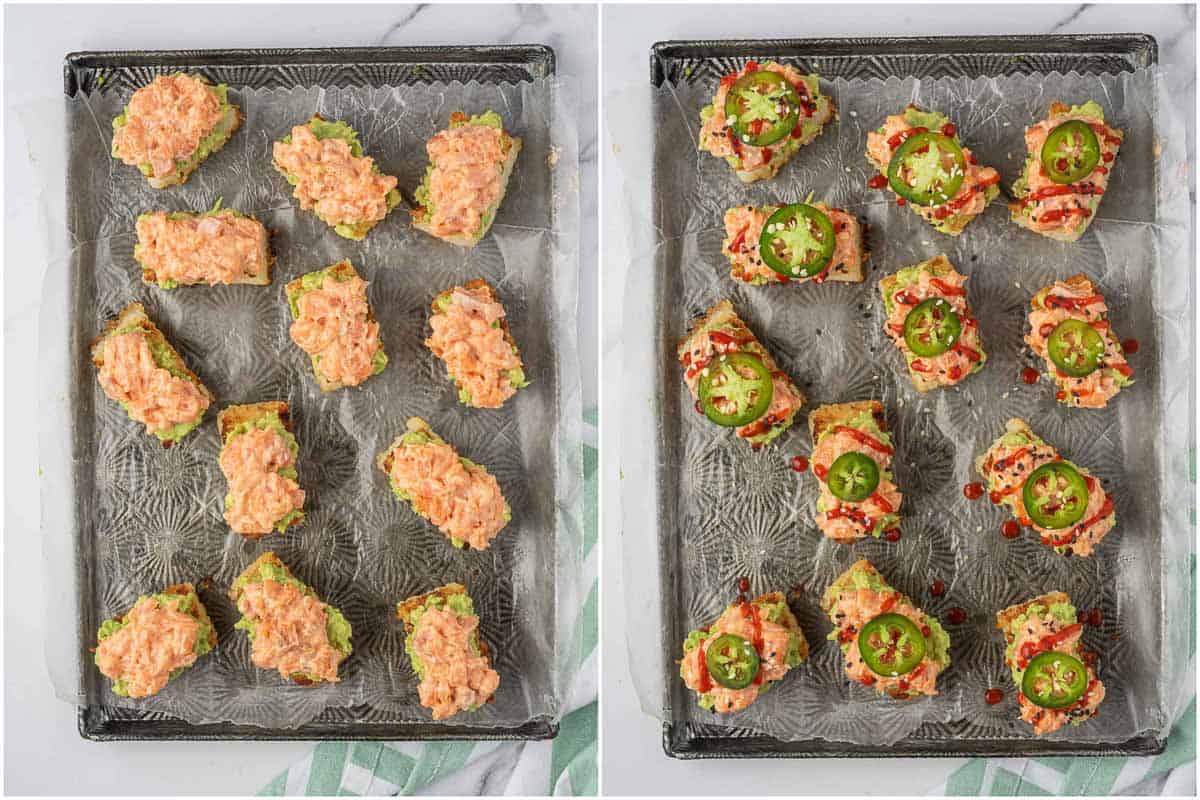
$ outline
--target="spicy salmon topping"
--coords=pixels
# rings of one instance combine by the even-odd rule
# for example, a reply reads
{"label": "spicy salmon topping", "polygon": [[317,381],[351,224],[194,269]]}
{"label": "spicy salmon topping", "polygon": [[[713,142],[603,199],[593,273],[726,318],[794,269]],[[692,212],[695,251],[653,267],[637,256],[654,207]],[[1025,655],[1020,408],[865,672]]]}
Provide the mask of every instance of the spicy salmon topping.
{"label": "spicy salmon topping", "polygon": [[524,384],[522,363],[501,322],[505,317],[505,309],[492,296],[490,289],[484,285],[471,288],[455,287],[450,294],[448,302],[438,306],[441,310],[431,316],[430,323],[432,334],[425,341],[426,346],[445,363],[448,375],[458,386],[466,404],[482,408],[498,408]]}
{"label": "spicy salmon topping", "polygon": [[786,277],[763,262],[760,252],[760,241],[764,224],[779,206],[737,206],[727,210],[724,217],[726,235],[721,250],[730,262],[730,275],[733,279],[753,284],[798,282],[834,280],[861,281],[865,254],[862,245],[862,225],[856,217],[841,209],[830,207],[822,203],[809,203],[828,217],[835,231],[835,246],[830,259],[820,273],[812,277]]}
{"label": "spicy salmon topping", "polygon": [[425,145],[432,166],[428,180],[428,222],[432,233],[439,236],[472,235],[482,227],[484,214],[500,199],[503,188],[503,167],[507,154],[504,148],[504,132],[500,128],[479,124],[466,124],[452,127],[437,133]]}
{"label": "spicy salmon topping", "polygon": [[272,144],[275,167],[297,182],[293,194],[303,210],[311,210],[330,225],[372,223],[382,220],[388,212],[387,194],[395,189],[398,181],[396,177],[379,173],[372,158],[367,156],[355,156],[349,142],[337,137],[319,139],[306,123],[292,128],[290,142],[279,141]]}
{"label": "spicy salmon topping", "polygon": [[124,691],[129,697],[140,698],[156,694],[165,686],[174,671],[193,665],[197,658],[196,647],[199,635],[199,624],[196,618],[178,609],[183,596],[164,598],[161,605],[157,597],[143,597],[130,611],[121,628],[99,642],[95,655],[95,660],[101,672],[115,682],[123,682]]}
{"label": "spicy salmon topping", "polygon": [[392,450],[389,474],[393,486],[405,493],[417,512],[428,519],[448,536],[478,549],[485,549],[507,523],[508,508],[496,479],[480,466],[463,462],[453,448],[447,444],[430,440],[420,444],[401,444]]}
{"label": "spicy salmon topping", "polygon": [[344,655],[328,641],[326,605],[293,583],[264,579],[247,583],[241,592],[237,605],[242,615],[253,621],[252,662],[260,668],[277,670],[285,679],[297,676],[334,682],[338,681],[338,666]]}
{"label": "spicy salmon topping", "polygon": [[145,274],[160,284],[229,284],[237,282],[252,282],[267,276],[270,260],[265,227],[257,220],[223,209],[208,214],[173,217],[166,212],[154,212],[139,216],[136,225],[138,240],[134,255],[142,266]]}
{"label": "spicy salmon topping", "polygon": [[174,174],[177,161],[185,161],[192,157],[203,139],[210,135],[223,116],[222,103],[215,90],[196,77],[181,74],[156,77],[151,84],[136,90],[127,106],[124,123],[115,130],[113,152],[126,164],[137,166],[148,164],[152,170],[152,178],[162,178]]}
{"label": "spicy salmon topping", "polygon": [[103,361],[99,371],[99,382],[106,394],[123,405],[132,419],[145,425],[149,433],[164,433],[177,425],[193,422],[201,416],[210,404],[210,399],[194,381],[178,377],[158,365],[144,333],[139,330],[105,337],[102,345]]}
{"label": "spicy salmon topping", "polygon": [[291,324],[289,335],[300,348],[315,357],[315,367],[329,382],[352,386],[360,384],[374,373],[376,354],[380,348],[379,324],[371,319],[366,294],[366,282],[357,276],[342,281],[327,275],[319,289],[307,290],[295,303],[301,315]]}
{"label": "spicy salmon topping", "polygon": [[305,493],[293,478],[281,475],[280,471],[294,468],[295,458],[288,441],[277,431],[271,428],[254,427],[230,439],[222,450],[219,461],[220,467],[230,486],[224,516],[233,531],[246,535],[264,535],[270,533],[281,520],[292,512],[304,508]]}
{"label": "spicy salmon topping", "polygon": [[498,688],[500,680],[498,673],[491,666],[487,657],[475,647],[479,620],[478,615],[460,614],[448,609],[429,607],[422,613],[410,635],[412,648],[422,665],[423,673],[418,689],[420,704],[430,709],[434,720],[444,719],[460,712],[474,709],[489,700]]}

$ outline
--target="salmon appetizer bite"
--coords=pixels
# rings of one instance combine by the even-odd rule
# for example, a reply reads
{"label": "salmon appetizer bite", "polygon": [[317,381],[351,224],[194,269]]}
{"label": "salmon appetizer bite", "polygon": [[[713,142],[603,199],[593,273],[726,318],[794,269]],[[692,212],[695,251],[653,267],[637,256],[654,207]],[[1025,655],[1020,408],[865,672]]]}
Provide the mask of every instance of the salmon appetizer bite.
{"label": "salmon appetizer bite", "polygon": [[104,621],[99,629],[94,661],[102,673],[112,681],[112,691],[121,697],[140,698],[157,694],[172,680],[217,645],[217,633],[192,584],[184,583],[168,587],[158,594],[140,597],[131,610],[122,616]]}
{"label": "salmon appetizer bite", "polygon": [[1125,359],[1123,347],[1108,321],[1106,301],[1085,275],[1079,274],[1040,289],[1031,300],[1028,318],[1030,330],[1024,338],[1034,353],[1041,357],[1057,388],[1056,399],[1064,405],[1083,408],[1104,408],[1110,399],[1134,382],[1132,368]]}
{"label": "salmon appetizer bite", "polygon": [[997,614],[997,628],[1003,632],[1006,642],[1005,663],[1011,671],[1016,686],[1021,719],[1031,724],[1036,735],[1053,732],[1068,724],[1077,725],[1094,716],[1105,696],[1105,688],[1090,664],[1091,656],[1081,650],[1082,626],[1067,594],[1055,591],[1007,608]]}
{"label": "salmon appetizer bite", "polygon": [[841,209],[830,207],[822,202],[807,202],[787,205],[777,204],[756,208],[750,205],[734,207],[726,211],[724,219],[726,234],[722,249],[730,263],[730,275],[733,279],[754,285],[812,281],[819,284],[825,281],[863,282],[864,278],[864,263],[868,256],[863,241],[863,226],[856,217]]}
{"label": "salmon appetizer bite", "polygon": [[270,265],[275,261],[269,247],[269,233],[258,220],[231,209],[222,209],[219,202],[212,210],[204,212],[153,212],[140,215],[136,223],[137,243],[134,248],[134,258],[141,265],[143,281],[167,290],[182,285],[270,284]]}
{"label": "salmon appetizer bite", "polygon": [[424,420],[414,417],[407,421],[406,432],[396,439],[377,459],[378,466],[387,475],[392,489],[397,498],[410,504],[415,512],[429,521],[447,536],[453,546],[485,549],[511,519],[511,510],[495,478],[483,467],[459,455],[454,448],[437,435]]}
{"label": "salmon appetizer bite", "polygon": [[416,206],[410,210],[414,227],[442,240],[464,247],[473,247],[489,230],[506,192],[509,180],[523,141],[504,130],[502,118],[496,112],[488,111],[474,117],[457,111],[450,115],[448,128],[434,135],[425,146],[430,162],[421,185],[415,192]]}
{"label": "salmon appetizer bite", "polygon": [[917,265],[905,268],[878,282],[886,313],[885,330],[903,356],[912,382],[917,391],[924,392],[934,388],[954,385],[982,369],[987,359],[980,337],[978,322],[972,315],[967,302],[966,277],[958,272],[943,254]]}
{"label": "salmon appetizer bite", "polygon": [[251,661],[259,668],[277,671],[284,678],[301,685],[340,681],[337,668],[352,653],[351,626],[339,610],[321,601],[314,590],[296,578],[274,553],[268,551],[259,556],[233,583],[229,596],[242,616],[234,628],[245,631],[251,642]]}
{"label": "salmon appetizer bite", "polygon": [[1086,557],[1115,526],[1116,518],[1113,502],[1099,481],[1086,470],[1062,458],[1058,451],[1034,434],[1025,421],[1014,418],[1007,422],[1005,432],[976,462],[976,468],[985,481],[993,503],[1008,505],[1018,522],[1038,533],[1042,542],[1060,553]]}
{"label": "salmon appetizer bite", "polygon": [[896,204],[907,205],[940,232],[956,236],[999,195],[999,173],[993,168],[979,166],[976,157],[959,142],[955,124],[940,112],[927,112],[910,105],[900,114],[887,117],[883,126],[867,135],[867,158],[881,173],[869,182],[869,187],[880,189],[887,187],[897,196]]}
{"label": "salmon appetizer bite", "polygon": [[132,420],[141,424],[167,448],[178,442],[199,425],[214,398],[196,374],[189,369],[180,355],[146,314],[142,304],[132,303],[122,309],[117,318],[108,323],[103,334],[91,344],[92,363],[97,367],[100,386],[108,397],[120,403]]}
{"label": "salmon appetizer bite", "polygon": [[680,662],[680,675],[687,687],[696,693],[701,708],[719,713],[730,713],[746,709],[772,684],[808,658],[808,643],[782,592],[772,592],[749,601],[741,600],[727,607],[718,619],[706,628],[691,631],[683,644],[683,656]]}
{"label": "salmon appetizer bite", "polygon": [[366,292],[367,283],[359,276],[349,260],[344,260],[327,268],[306,274],[286,285],[285,289],[293,321],[289,331],[292,341],[310,356],[315,377],[322,391],[327,392],[349,386],[357,386],[386,368],[388,359],[383,349],[379,326],[368,304]]}
{"label": "salmon appetizer bite", "polygon": [[224,517],[233,531],[249,538],[259,538],[274,531],[281,533],[304,520],[305,493],[298,484],[297,461],[299,446],[292,432],[288,405],[280,400],[255,404],[229,406],[218,415],[218,428],[222,444],[218,462],[229,486],[224,502]]}
{"label": "salmon appetizer bite", "polygon": [[1025,138],[1028,154],[1023,173],[1013,185],[1014,202],[1009,204],[1012,220],[1019,225],[1047,237],[1068,242],[1078,241],[1091,223],[1104,195],[1124,134],[1104,123],[1104,110],[1092,100],[1080,106],[1070,106],[1057,102],[1051,104],[1047,118],[1026,129]]}
{"label": "salmon appetizer bite", "polygon": [[431,710],[433,720],[446,719],[459,713],[475,711],[484,704],[493,701],[500,682],[499,674],[492,668],[488,647],[479,634],[480,621],[471,598],[463,585],[452,583],[425,594],[409,598],[397,604],[397,616],[403,623],[406,631],[405,650],[419,679],[418,694],[421,705]]}
{"label": "salmon appetizer bite", "polygon": [[898,700],[937,695],[936,678],[950,666],[950,639],[938,620],[920,610],[907,596],[889,586],[873,565],[865,559],[854,563],[825,590],[821,606],[835,627],[827,638],[839,644],[846,662],[845,671],[848,678]]}
{"label": "salmon appetizer bite", "polygon": [[819,483],[815,522],[826,537],[841,544],[850,544],[869,534],[877,538],[899,530],[902,495],[894,483],[890,468],[894,452],[893,440],[887,431],[883,405],[875,400],[820,406],[809,414],[810,433],[814,445],[810,458],[811,468]]}
{"label": "salmon appetizer bite", "polygon": [[696,403],[696,409],[717,425],[735,429],[737,435],[756,449],[773,441],[791,426],[806,399],[788,375],[779,369],[770,354],[734,311],[730,301],[722,300],[696,321],[688,335],[678,345],[677,356],[684,370],[684,380]]}
{"label": "salmon appetizer bite", "polygon": [[836,115],[836,106],[830,97],[821,93],[819,75],[803,74],[793,67],[770,61],[760,64],[749,60],[742,69],[723,76],[713,101],[700,111],[699,149],[726,160],[739,179],[746,183],[772,178],[805,145],[813,141]]}
{"label": "salmon appetizer bite", "polygon": [[352,240],[362,240],[401,200],[396,177],[383,174],[371,157],[365,156],[357,133],[343,121],[328,121],[315,114],[307,123],[295,126],[291,133],[273,145],[273,164],[294,188],[293,197],[299,201],[301,209],[313,212],[339,235]]}
{"label": "salmon appetizer bite", "polygon": [[448,376],[457,387],[459,402],[477,408],[499,408],[520,389],[529,386],[517,346],[510,333],[505,310],[497,299],[491,286],[481,279],[476,279],[463,286],[456,286],[437,295],[431,303],[430,325],[432,332],[424,343],[444,363]]}
{"label": "salmon appetizer bite", "polygon": [[184,183],[193,171],[208,157],[222,148],[241,124],[243,117],[242,111],[228,102],[228,86],[222,85],[212,86],[202,77],[178,73],[156,77],[152,83],[137,90],[121,114],[112,121],[112,156],[128,165],[137,166],[152,187],[163,188]]}

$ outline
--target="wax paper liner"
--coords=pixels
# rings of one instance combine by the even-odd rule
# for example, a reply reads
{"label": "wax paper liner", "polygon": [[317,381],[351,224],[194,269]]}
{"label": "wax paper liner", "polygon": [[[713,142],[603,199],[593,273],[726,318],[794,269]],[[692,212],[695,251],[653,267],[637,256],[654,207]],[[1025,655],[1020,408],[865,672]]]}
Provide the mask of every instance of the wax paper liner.
{"label": "wax paper liner", "polygon": [[[1029,740],[1003,660],[1004,640],[994,626],[996,611],[1051,589],[1066,590],[1080,610],[1100,608],[1104,622],[1085,629],[1084,647],[1096,651],[1108,694],[1098,718],[1043,738],[1115,743],[1148,733],[1163,735],[1188,698],[1187,630],[1192,621],[1187,585],[1193,526],[1193,289],[1184,135],[1154,70],[1119,75],[1041,74],[972,79],[839,79],[823,82],[841,114],[773,180],[744,186],[722,160],[696,150],[700,111],[716,89],[709,83],[633,89],[610,97],[608,114],[617,156],[629,184],[634,248],[624,312],[628,400],[622,422],[623,550],[630,619],[646,618],[646,606],[661,598],[661,625],[631,625],[627,633],[634,680],[644,711],[665,720],[792,740],[819,738],[877,747],[907,738]],[[1060,244],[1013,225],[1003,202],[996,202],[958,238],[945,236],[865,183],[876,172],[864,157],[866,134],[910,102],[947,113],[982,164],[995,166],[1009,188],[1025,163],[1024,127],[1043,118],[1053,100],[1079,103],[1095,98],[1126,137],[1097,219],[1079,243]],[[1028,534],[1011,542],[999,534],[1008,511],[964,498],[962,485],[979,479],[972,463],[1013,417],[1021,417],[1067,457],[1091,469],[1113,495],[1119,524],[1090,559],[1059,557]],[[869,558],[891,583],[944,623],[952,640],[950,668],[938,679],[938,696],[899,703],[849,681],[818,600],[826,587],[856,558]],[[896,481],[904,495],[901,541],[868,539],[847,547],[825,539],[813,525],[816,480],[790,470],[789,458],[812,450],[805,417],[816,405],[870,398],[882,400],[897,444]],[[809,398],[793,429],[759,453],[696,413],[675,360],[675,345],[693,318],[726,297]],[[791,590],[794,609],[813,648],[812,657],[744,712],[723,716],[701,710],[677,674],[682,641],[690,629],[711,623],[733,598],[741,575],[750,578],[750,594]],[[735,205],[802,201],[810,193],[869,222],[870,271],[866,283],[753,287],[730,280],[722,250],[724,209]],[[1029,298],[1038,288],[1078,272],[1089,274],[1107,298],[1115,331],[1142,344],[1131,360],[1138,380],[1103,411],[1068,409],[1056,403],[1047,379],[1026,387],[1018,375],[1036,362],[1022,341]],[[884,334],[878,279],[943,252],[968,278],[968,293],[990,358],[984,370],[954,388],[920,395],[912,388],[900,355]],[[988,706],[983,697],[990,686],[1006,690],[1005,702]],[[946,612],[957,605],[968,621],[951,626]],[[945,595],[933,598],[928,588],[934,579],[946,583]]]}
{"label": "wax paper liner", "polygon": [[[352,719],[382,722],[428,721],[394,612],[396,602],[453,580],[466,584],[502,680],[494,703],[448,722],[485,728],[559,719],[567,686],[570,632],[579,607],[582,542],[579,372],[573,331],[577,304],[578,210],[577,148],[570,80],[561,77],[517,84],[435,83],[395,88],[231,90],[231,98],[246,114],[242,128],[180,188],[152,190],[137,170],[110,158],[111,122],[129,95],[100,92],[22,114],[46,199],[62,190],[64,152],[68,179],[65,227],[49,214],[53,261],[45,284],[41,325],[42,525],[47,583],[47,659],[57,695],[68,702],[134,708],[172,715],[193,723],[225,721],[277,728],[300,726],[328,709],[344,708]],[[271,164],[271,144],[315,113],[346,121],[358,131],[365,151],[412,196],[427,166],[424,143],[459,109],[474,113],[493,108],[525,143],[491,233],[469,251],[414,230],[402,205],[358,243],[343,239],[291,198],[291,188]],[[247,636],[232,627],[240,616],[225,594],[235,577],[261,552],[270,549],[353,625],[353,655],[340,667],[341,682],[301,688],[251,664]],[[217,397],[202,426],[176,446],[165,450],[100,391],[87,349],[107,318],[134,299],[140,302]],[[393,496],[375,461],[413,415],[422,416],[461,452],[496,475],[514,516],[488,550],[460,550]],[[225,206],[256,215],[270,230],[276,256],[272,285],[160,289],[144,284],[132,255],[136,215],[155,209],[204,210],[220,198]],[[221,515],[226,485],[218,466],[217,412],[228,405],[272,399],[290,403],[299,445],[299,483],[307,492],[305,524],[255,542],[230,532]],[[113,694],[90,657],[98,624],[169,583],[207,579],[200,594],[218,628],[219,646],[154,697],[133,701]],[[361,387],[321,394],[306,356],[290,341],[285,282],[348,257],[365,279],[390,364]],[[432,296],[478,276],[490,281],[505,306],[532,385],[496,411],[462,407],[442,365],[424,345]]]}

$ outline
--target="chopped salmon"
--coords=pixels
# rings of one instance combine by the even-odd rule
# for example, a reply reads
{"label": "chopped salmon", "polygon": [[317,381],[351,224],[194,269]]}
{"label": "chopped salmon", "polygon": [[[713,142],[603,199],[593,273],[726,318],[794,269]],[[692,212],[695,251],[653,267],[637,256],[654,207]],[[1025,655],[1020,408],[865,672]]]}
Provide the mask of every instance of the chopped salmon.
{"label": "chopped salmon", "polygon": [[481,286],[476,288],[456,287],[451,294],[449,304],[441,311],[432,315],[430,321],[432,333],[424,342],[435,355],[445,363],[448,374],[469,396],[468,404],[479,408],[498,408],[517,391],[510,378],[510,372],[522,366],[520,358],[499,323],[506,316],[502,304],[492,299],[489,288]]}
{"label": "chopped salmon", "polygon": [[290,143],[279,141],[273,144],[274,161],[278,169],[297,181],[293,194],[303,210],[312,210],[330,225],[379,222],[388,212],[387,196],[399,183],[396,177],[379,173],[372,158],[367,156],[354,156],[349,143],[338,137],[318,139],[306,123],[292,128]]}
{"label": "chopped salmon", "polygon": [[927,647],[925,658],[910,672],[902,675],[879,675],[867,666],[858,647],[858,633],[867,622],[884,613],[896,613],[908,618],[920,628],[926,626],[925,615],[898,592],[881,592],[866,587],[846,589],[838,594],[828,612],[849,648],[845,653],[845,672],[848,678],[862,684],[873,686],[881,693],[897,697],[937,694],[936,681],[943,665],[932,658]]}
{"label": "chopped salmon", "polygon": [[177,425],[194,421],[208,408],[210,399],[195,382],[171,374],[168,370],[158,366],[143,331],[137,330],[106,337],[103,343],[103,363],[99,371],[99,382],[106,394],[123,405],[132,419],[145,425],[149,433],[165,432]]}
{"label": "chopped salmon", "polygon": [[318,358],[316,369],[329,381],[349,386],[358,385],[373,374],[375,356],[379,348],[379,324],[370,319],[366,293],[366,282],[356,276],[342,282],[327,276],[319,289],[304,292],[295,303],[301,314],[292,324],[289,333],[293,341],[306,352]]}
{"label": "chopped salmon", "polygon": [[425,145],[432,167],[428,180],[428,206],[432,212],[428,220],[431,232],[437,236],[472,235],[482,227],[484,214],[499,200],[503,189],[503,167],[506,157],[503,141],[504,133],[501,129],[486,125],[466,124],[452,127],[437,133]]}
{"label": "chopped salmon", "polygon": [[[1089,686],[1084,695],[1072,705],[1061,709],[1042,708],[1033,703],[1018,689],[1018,701],[1021,719],[1031,724],[1036,735],[1055,731],[1072,721],[1081,721],[1094,715],[1105,696],[1104,684],[1098,680],[1092,667],[1087,666]],[[1019,660],[1023,651],[1028,653],[1030,658],[1038,653],[1052,650],[1081,658],[1081,643],[1082,629],[1078,628],[1065,638],[1055,642],[1048,648],[1040,646],[1043,640],[1067,628],[1067,623],[1048,613],[1028,616],[1017,631],[1008,633],[1013,647],[1012,652]],[[1006,657],[1007,666],[1022,669],[1027,662],[1020,662],[1015,665]]]}
{"label": "chopped salmon", "polygon": [[338,666],[344,655],[330,643],[327,631],[326,605],[294,584],[267,579],[246,583],[238,600],[238,611],[255,623],[251,654],[252,662],[260,668],[277,670],[285,678],[301,675],[332,682],[338,681]]}
{"label": "chopped salmon", "polygon": [[155,212],[141,215],[136,222],[137,241],[135,257],[147,272],[152,273],[157,282],[174,281],[180,284],[228,284],[266,277],[270,260],[265,227],[257,220],[236,214],[229,208],[213,213],[172,219],[166,212]]}
{"label": "chopped salmon", "polygon": [[[708,645],[722,634],[733,634],[753,643],[755,637],[755,626],[752,618],[744,613],[740,604],[733,604],[709,628],[705,639],[695,648],[685,654],[681,666],[683,680],[691,690],[701,693],[702,660],[706,657]],[[791,634],[787,627],[759,616],[762,647],[759,652],[761,684],[779,680],[788,672],[787,658]],[[714,682],[707,692],[715,698],[714,710],[720,713],[728,713],[746,709],[757,697],[762,686],[753,684],[743,689],[730,689]]]}
{"label": "chopped salmon", "polygon": [[295,466],[295,459],[287,441],[275,429],[255,427],[232,438],[222,450],[219,461],[220,467],[228,482],[232,502],[223,515],[234,532],[249,535],[263,535],[271,532],[276,524],[290,512],[304,508],[305,493],[294,479],[280,475],[279,470]]}
{"label": "chopped salmon", "polygon": [[175,171],[177,161],[186,161],[194,154],[203,139],[210,135],[223,116],[220,98],[212,88],[196,77],[183,74],[156,77],[151,84],[136,90],[127,107],[125,123],[114,131],[114,152],[124,163],[135,166],[149,164],[154,178],[170,177]]}
{"label": "chopped salmon", "polygon": [[393,450],[390,474],[393,485],[408,495],[416,511],[426,517],[449,537],[462,541],[477,549],[485,549],[506,524],[507,507],[497,480],[479,465],[465,464],[448,444],[432,442],[424,444],[402,444]]}
{"label": "chopped salmon", "polygon": [[499,674],[492,668],[487,657],[475,650],[474,643],[480,619],[474,614],[460,614],[448,609],[429,607],[422,613],[411,634],[412,647],[422,664],[424,672],[417,690],[422,706],[431,709],[433,720],[444,719],[460,712],[473,709],[488,701],[499,687]]}
{"label": "chopped salmon", "polygon": [[168,599],[162,607],[154,597],[141,598],[129,613],[125,625],[101,641],[96,650],[96,662],[101,672],[114,681],[124,681],[128,697],[139,698],[156,694],[165,686],[174,671],[191,665],[197,660],[196,649],[200,626],[195,618],[179,610],[180,597]]}

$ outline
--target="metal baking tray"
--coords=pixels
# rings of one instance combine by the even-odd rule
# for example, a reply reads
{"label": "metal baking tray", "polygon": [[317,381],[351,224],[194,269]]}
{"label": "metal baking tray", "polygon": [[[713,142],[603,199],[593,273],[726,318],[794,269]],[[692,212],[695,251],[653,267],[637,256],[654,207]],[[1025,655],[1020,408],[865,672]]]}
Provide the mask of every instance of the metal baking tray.
{"label": "metal baking tray", "polygon": [[[236,89],[291,89],[311,86],[353,88],[475,81],[481,84],[516,83],[550,77],[555,73],[555,51],[544,45],[484,46],[74,52],[65,57],[63,90],[69,99],[82,92],[131,91],[149,82],[154,76],[184,69],[203,75],[214,83],[225,83]],[[549,716],[536,716],[520,726],[489,726],[469,723],[445,725],[395,720],[367,705],[328,708],[312,721],[295,728],[269,728],[233,723],[191,724],[163,713],[89,703],[78,708],[78,730],[83,738],[100,741],[121,740],[535,740],[555,737],[559,723]],[[90,491],[95,479],[78,454],[91,443],[87,436],[72,442],[76,453],[73,481],[81,493]],[[87,587],[95,570],[95,550],[76,538],[77,578]],[[73,364],[75,384],[90,391],[96,379],[85,356]],[[77,513],[77,537],[96,523],[88,517],[92,503],[80,501]],[[82,626],[80,647],[85,651],[93,647],[95,624]],[[548,365],[543,374],[549,391],[559,391],[557,368]],[[85,350],[95,331],[81,329],[72,333],[76,346]],[[80,590],[77,595],[84,621],[96,616],[95,609],[86,608],[88,592]],[[68,210],[73,209],[71,170],[67,170]],[[558,477],[553,469],[543,473],[552,485]],[[84,674],[85,683],[95,684],[99,676]],[[82,296],[74,295],[71,301],[73,315]],[[81,259],[72,258],[72,270],[80,269]],[[545,486],[545,496],[554,497],[553,487]],[[217,407],[227,403],[219,397]]]}
{"label": "metal baking tray", "polygon": [[[650,50],[651,86],[697,81],[714,86],[722,75],[740,67],[748,60],[777,60],[830,79],[944,78],[998,76],[1035,72],[1122,73],[1157,64],[1157,41],[1145,34],[927,37],[875,37],[832,39],[740,40],[695,40],[658,42]],[[688,522],[681,517],[679,465],[668,454],[658,459],[654,504],[660,511],[659,539],[663,642],[666,653],[668,714],[663,726],[663,748],[668,756],[683,759],[710,758],[928,757],[1086,755],[1145,755],[1163,752],[1166,736],[1140,736],[1114,745],[1028,739],[963,737],[967,720],[925,724],[906,738],[888,747],[867,747],[817,738],[786,741],[748,729],[707,724],[687,715],[688,704],[696,705],[674,670],[674,654],[686,634],[680,576],[684,571],[675,531]],[[656,379],[662,410],[690,405],[690,397],[676,403],[682,389],[671,343],[685,333],[662,317],[652,323],[664,352],[655,356],[662,370]],[[663,298],[680,298],[682,264],[679,247],[662,248],[654,280],[655,308],[662,308]],[[671,442],[684,435],[673,411],[664,411],[659,447],[669,454]],[[654,176],[653,217],[660,220],[669,194]],[[874,264],[867,279],[872,295],[877,277],[904,264]],[[654,138],[656,174],[661,154],[680,143]],[[807,598],[799,615],[805,628],[819,612]],[[791,313],[817,313],[807,301]],[[770,330],[759,329],[755,333],[771,342]],[[881,352],[875,356],[882,361],[895,353]],[[739,441],[726,447],[745,448]],[[855,552],[855,558],[876,553]]]}

